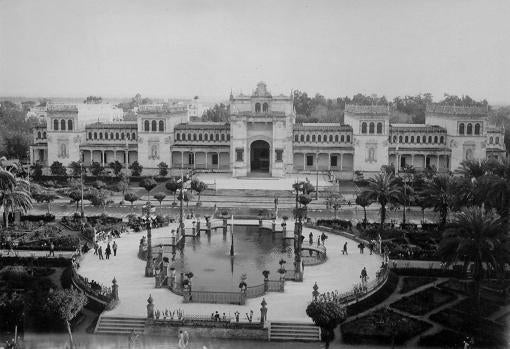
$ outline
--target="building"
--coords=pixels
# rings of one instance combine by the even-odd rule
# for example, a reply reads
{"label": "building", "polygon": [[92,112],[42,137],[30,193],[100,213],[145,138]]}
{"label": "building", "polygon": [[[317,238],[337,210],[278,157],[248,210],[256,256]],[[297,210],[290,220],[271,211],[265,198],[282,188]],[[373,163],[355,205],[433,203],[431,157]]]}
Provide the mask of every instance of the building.
{"label": "building", "polygon": [[390,124],[388,106],[372,106],[346,105],[343,123],[296,123],[292,96],[270,94],[265,84],[261,81],[251,95],[230,96],[230,123],[191,122],[188,106],[163,104],[141,105],[132,119],[124,120],[116,108],[108,105],[76,105],[48,104],[46,119],[34,128],[34,143],[31,149],[31,162],[39,161],[48,166],[56,160],[67,166],[73,161],[82,160],[87,166],[96,161],[104,165],[117,160],[127,166],[137,160],[144,168],[144,173],[157,173],[158,163],[165,162],[173,169],[190,168],[208,171],[228,172],[237,177],[257,175],[279,177],[289,173],[327,171],[342,179],[351,179],[358,171],[368,176],[378,172],[383,165],[393,164],[398,168],[412,164],[418,171],[433,166],[441,172],[453,171],[466,159],[504,158],[506,154],[504,146],[504,130],[488,125],[488,112],[486,107],[465,107],[434,105],[427,106],[425,124]]}

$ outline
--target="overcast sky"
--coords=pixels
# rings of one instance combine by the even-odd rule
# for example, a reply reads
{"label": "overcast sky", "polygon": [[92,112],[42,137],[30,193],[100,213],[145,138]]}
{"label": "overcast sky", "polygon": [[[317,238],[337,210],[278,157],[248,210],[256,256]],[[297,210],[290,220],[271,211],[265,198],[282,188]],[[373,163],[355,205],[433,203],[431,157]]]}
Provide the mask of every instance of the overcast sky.
{"label": "overcast sky", "polygon": [[215,0],[207,1],[184,0],[140,1],[0,0],[0,95],[15,96],[132,96],[138,92],[144,96],[159,97],[201,97],[227,98],[231,88],[235,93],[252,91],[258,81],[264,80],[273,93],[289,93],[291,89],[300,89],[312,94],[319,92],[328,97],[347,96],[359,92],[389,96],[431,92],[437,100],[445,93],[468,94],[475,98],[487,98],[490,103],[510,102],[510,1],[431,0],[423,1],[401,0],[381,1],[300,0],[270,1]]}

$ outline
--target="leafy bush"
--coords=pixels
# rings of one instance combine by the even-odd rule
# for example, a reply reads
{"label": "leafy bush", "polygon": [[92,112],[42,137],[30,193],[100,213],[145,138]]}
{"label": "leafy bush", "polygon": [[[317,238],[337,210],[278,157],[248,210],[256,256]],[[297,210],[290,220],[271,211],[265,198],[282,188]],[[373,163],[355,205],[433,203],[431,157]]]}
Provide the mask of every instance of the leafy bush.
{"label": "leafy bush", "polygon": [[20,221],[26,221],[37,222],[42,221],[47,222],[51,222],[55,220],[55,215],[47,213],[46,214],[36,215],[31,215],[33,214],[28,215],[24,215],[20,217]]}

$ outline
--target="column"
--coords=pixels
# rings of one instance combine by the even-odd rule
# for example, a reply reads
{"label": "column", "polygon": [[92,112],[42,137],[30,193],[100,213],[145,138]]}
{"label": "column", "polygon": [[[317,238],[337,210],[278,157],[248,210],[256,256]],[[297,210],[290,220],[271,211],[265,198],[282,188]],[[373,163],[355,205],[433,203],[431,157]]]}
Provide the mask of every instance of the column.
{"label": "column", "polygon": [[208,166],[208,154],[206,150],[205,152],[205,167],[207,170]]}
{"label": "column", "polygon": [[316,171],[318,171],[318,167],[319,153],[316,153],[315,156],[315,167]]}
{"label": "column", "polygon": [[303,153],[303,170],[306,170],[306,153]]}
{"label": "column", "polygon": [[129,155],[128,150],[125,150],[124,153],[124,162],[127,170],[129,163]]}
{"label": "column", "polygon": [[437,156],[437,162],[436,160],[437,165],[436,168],[439,173],[439,153]]}
{"label": "column", "polygon": [[343,167],[344,153],[340,153],[340,170],[343,171]]}
{"label": "column", "polygon": [[217,163],[217,167],[219,170],[220,166],[220,154],[221,153],[217,152],[218,159]]}
{"label": "column", "polygon": [[181,168],[184,168],[184,151],[181,151]]}
{"label": "column", "polygon": [[105,163],[105,151],[103,150],[101,150],[101,163],[103,167]]}
{"label": "column", "polygon": [[196,158],[195,154],[196,156],[195,152],[192,152],[193,160],[193,167],[195,170],[196,166]]}
{"label": "column", "polygon": [[329,158],[328,169],[330,172],[331,168],[331,153],[328,153]]}
{"label": "column", "polygon": [[411,156],[411,164],[414,168],[415,163],[414,165],[414,153],[412,153]]}

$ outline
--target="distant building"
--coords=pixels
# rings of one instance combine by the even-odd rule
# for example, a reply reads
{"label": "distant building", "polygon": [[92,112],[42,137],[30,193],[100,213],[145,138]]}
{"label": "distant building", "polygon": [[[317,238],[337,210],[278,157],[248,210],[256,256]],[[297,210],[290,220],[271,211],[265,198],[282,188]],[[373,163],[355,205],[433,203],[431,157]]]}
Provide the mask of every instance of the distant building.
{"label": "distant building", "polygon": [[463,160],[492,158],[501,159],[505,157],[504,130],[488,124],[486,107],[465,107],[434,105],[427,106],[425,124],[390,124],[388,106],[372,106],[346,105],[343,123],[296,123],[292,96],[280,95],[273,96],[262,81],[250,95],[230,96],[230,123],[189,122],[199,114],[199,105],[191,104],[162,104],[140,105],[129,118],[123,118],[121,110],[105,104],[81,105],[48,104],[46,120],[34,128],[34,143],[31,149],[31,162],[41,161],[46,167],[57,160],[66,165],[81,159],[87,164],[98,162],[104,165],[117,160],[126,165],[138,161],[144,168],[144,173],[156,173],[159,162],[165,162],[172,168],[191,168],[204,170],[230,172],[235,177],[259,174],[281,177],[293,172],[310,173],[329,171],[338,178],[351,179],[357,170],[369,176],[378,172],[383,165],[393,164],[398,168],[411,164],[419,171],[431,166],[442,172],[455,170]]}

